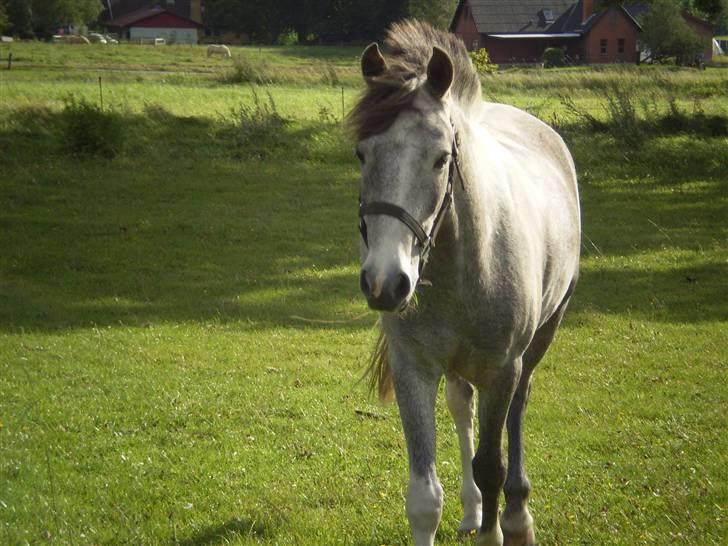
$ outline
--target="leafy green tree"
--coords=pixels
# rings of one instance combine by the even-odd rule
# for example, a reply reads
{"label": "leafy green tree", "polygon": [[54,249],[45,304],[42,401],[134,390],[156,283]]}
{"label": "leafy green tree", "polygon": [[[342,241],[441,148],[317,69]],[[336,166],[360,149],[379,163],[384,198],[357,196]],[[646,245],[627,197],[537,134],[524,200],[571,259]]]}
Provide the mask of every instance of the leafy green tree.
{"label": "leafy green tree", "polygon": [[5,29],[9,27],[9,20],[5,11],[4,5],[0,4],[0,34],[2,34],[5,30]]}
{"label": "leafy green tree", "polygon": [[447,29],[452,21],[453,16],[458,3],[457,0],[410,0],[408,4],[408,16],[429,22],[434,26],[441,29]]}
{"label": "leafy green tree", "polygon": [[72,24],[76,25],[87,24],[94,21],[102,11],[103,7],[100,0],[30,0],[33,29],[40,34],[52,34],[58,26],[62,26]]}
{"label": "leafy green tree", "polygon": [[641,19],[642,31],[641,40],[649,48],[652,60],[656,62],[663,62],[669,59],[674,59],[679,64],[691,64],[701,52],[705,46],[702,39],[689,27],[683,18],[679,7],[670,0],[653,0],[651,9]]}
{"label": "leafy green tree", "polygon": [[9,33],[23,38],[32,37],[33,33],[32,28],[32,12],[29,0],[3,0],[3,6],[8,19],[8,25],[6,29]]}

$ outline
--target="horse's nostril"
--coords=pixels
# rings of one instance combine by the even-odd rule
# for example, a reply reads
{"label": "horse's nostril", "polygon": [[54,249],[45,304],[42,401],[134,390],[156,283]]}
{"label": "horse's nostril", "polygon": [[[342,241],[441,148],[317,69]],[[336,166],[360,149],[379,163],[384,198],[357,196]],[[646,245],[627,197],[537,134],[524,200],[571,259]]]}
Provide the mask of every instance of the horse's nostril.
{"label": "horse's nostril", "polygon": [[397,284],[395,290],[395,295],[398,300],[402,300],[407,297],[410,291],[411,285],[409,277],[405,273],[400,273]]}
{"label": "horse's nostril", "polygon": [[371,289],[367,276],[367,273],[363,268],[360,274],[360,288],[363,294],[368,297],[370,295]]}

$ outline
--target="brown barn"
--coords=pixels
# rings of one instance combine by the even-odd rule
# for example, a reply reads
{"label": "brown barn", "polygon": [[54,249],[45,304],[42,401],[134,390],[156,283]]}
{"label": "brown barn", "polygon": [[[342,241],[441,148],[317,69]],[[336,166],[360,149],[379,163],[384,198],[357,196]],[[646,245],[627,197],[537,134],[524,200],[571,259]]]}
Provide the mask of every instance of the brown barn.
{"label": "brown barn", "polygon": [[[545,48],[562,47],[573,62],[598,63],[636,63],[639,59],[638,39],[641,28],[637,18],[651,8],[648,4],[613,4],[601,10],[595,9],[595,0],[476,0],[460,0],[451,25],[451,31],[459,35],[469,50],[487,49],[492,61],[499,64],[541,62]],[[713,27],[710,23],[683,12],[686,23],[706,42],[703,60],[708,63],[712,58],[712,45],[711,40]]]}
{"label": "brown barn", "polygon": [[118,34],[119,38],[141,43],[153,42],[157,39],[164,39],[167,44],[197,44],[199,33],[203,28],[202,24],[161,8],[145,9],[132,12],[105,22],[105,27]]}
{"label": "brown barn", "polygon": [[100,0],[104,8],[100,20],[110,20],[117,19],[141,10],[158,9],[163,9],[176,15],[183,18],[190,19],[198,23],[202,23],[203,11],[202,0]]}
{"label": "brown barn", "polygon": [[485,47],[494,63],[532,63],[541,61],[544,50],[549,47],[562,47],[573,61],[591,63],[634,63],[638,61],[637,40],[641,28],[639,24],[622,5],[612,5],[601,11],[595,11],[593,0],[564,1],[554,0],[460,0],[451,27],[451,31],[461,36],[470,51]]}

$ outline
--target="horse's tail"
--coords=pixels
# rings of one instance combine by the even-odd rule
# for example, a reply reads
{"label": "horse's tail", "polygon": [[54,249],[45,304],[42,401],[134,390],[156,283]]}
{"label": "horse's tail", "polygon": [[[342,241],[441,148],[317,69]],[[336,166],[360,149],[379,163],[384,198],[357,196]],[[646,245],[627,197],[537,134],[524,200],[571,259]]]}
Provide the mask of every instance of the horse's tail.
{"label": "horse's tail", "polygon": [[366,370],[362,379],[366,379],[368,384],[368,388],[371,394],[377,393],[380,402],[385,403],[393,402],[395,398],[393,379],[391,373],[389,358],[388,343],[385,332],[380,328],[379,335]]}

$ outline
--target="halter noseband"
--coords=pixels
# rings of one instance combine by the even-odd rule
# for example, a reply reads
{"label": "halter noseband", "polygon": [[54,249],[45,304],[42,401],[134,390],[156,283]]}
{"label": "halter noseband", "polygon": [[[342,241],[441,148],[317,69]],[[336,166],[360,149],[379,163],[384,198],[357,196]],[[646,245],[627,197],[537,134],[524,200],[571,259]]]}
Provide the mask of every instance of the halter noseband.
{"label": "halter noseband", "polygon": [[457,169],[461,184],[464,188],[463,176],[458,161],[458,134],[455,130],[452,146],[446,191],[442,201],[439,206],[434,222],[429,234],[425,231],[421,223],[400,206],[391,203],[378,201],[365,203],[359,198],[359,229],[364,243],[368,247],[367,227],[364,216],[369,215],[383,215],[393,217],[407,226],[416,238],[420,256],[418,271],[419,278],[418,283],[422,281],[422,275],[431,250],[435,245],[435,240],[447,213],[452,203],[454,173]]}

